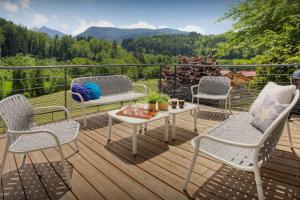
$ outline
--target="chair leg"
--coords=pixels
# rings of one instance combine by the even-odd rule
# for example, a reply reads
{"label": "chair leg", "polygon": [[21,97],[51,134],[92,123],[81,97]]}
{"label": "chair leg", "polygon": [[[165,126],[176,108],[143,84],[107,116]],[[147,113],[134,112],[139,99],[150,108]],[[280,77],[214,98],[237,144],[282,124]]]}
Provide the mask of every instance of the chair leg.
{"label": "chair leg", "polygon": [[187,172],[184,184],[183,190],[186,190],[191,176],[195,162],[197,158],[199,151],[199,146],[200,142],[199,139],[196,143],[195,149],[192,160],[190,164],[189,168]]}
{"label": "chair leg", "polygon": [[231,96],[230,93],[228,98],[229,108],[229,114],[232,114],[231,105],[232,107],[231,102]]}
{"label": "chair leg", "polygon": [[[192,96],[191,102],[193,105],[194,101],[194,97]],[[193,110],[190,110],[190,115],[193,115]]]}
{"label": "chair leg", "polygon": [[3,174],[3,173],[6,161],[8,152],[8,144],[6,144],[6,145],[3,157],[1,167],[0,173],[1,179]]}
{"label": "chair leg", "polygon": [[86,112],[86,108],[83,104],[82,107],[82,111],[84,119],[84,127],[88,126],[87,125]]}
{"label": "chair leg", "polygon": [[72,188],[71,184],[70,175],[68,171],[66,161],[64,157],[61,145],[58,145],[59,152],[60,154],[63,167],[63,169],[64,169],[67,180],[67,185],[68,183],[69,188]]}
{"label": "chair leg", "polygon": [[79,152],[78,142],[76,138],[74,141],[76,149],[76,152]]}
{"label": "chair leg", "polygon": [[290,148],[293,148],[292,140],[290,127],[288,118],[286,121],[286,122],[288,134],[289,138]]}
{"label": "chair leg", "polygon": [[225,119],[227,116],[227,110],[228,106],[227,108],[228,100],[226,97],[225,102],[225,108],[224,113]]}
{"label": "chair leg", "polygon": [[255,164],[254,165],[254,172],[256,184],[258,197],[259,200],[263,200],[264,199],[264,195],[262,186],[260,173],[259,168],[257,163]]}

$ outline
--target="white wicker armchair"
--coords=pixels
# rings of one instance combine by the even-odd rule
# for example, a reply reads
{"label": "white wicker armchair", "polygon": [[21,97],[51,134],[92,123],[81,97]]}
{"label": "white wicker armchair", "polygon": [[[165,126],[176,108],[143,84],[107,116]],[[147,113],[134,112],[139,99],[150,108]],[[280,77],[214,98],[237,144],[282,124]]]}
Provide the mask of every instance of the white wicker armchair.
{"label": "white wicker armchair", "polygon": [[[69,187],[71,188],[70,175],[68,171],[62,149],[62,145],[74,141],[77,151],[79,151],[76,138],[79,131],[79,123],[70,119],[70,114],[68,110],[61,106],[52,106],[33,108],[29,101],[21,94],[11,96],[0,101],[0,114],[7,128],[7,143],[2,162],[0,174],[2,176],[8,152],[24,154],[25,159],[26,153],[49,148],[57,147],[59,151]],[[34,125],[34,113],[39,110],[45,110],[53,109],[65,111],[67,118],[67,120],[60,121],[42,125]]]}
{"label": "white wicker armchair", "polygon": [[192,146],[195,148],[192,160],[185,179],[184,190],[186,189],[196,160],[199,153],[213,158],[221,162],[239,170],[254,172],[258,195],[259,200],[264,199],[264,196],[259,168],[269,159],[272,152],[275,148],[282,134],[286,122],[291,148],[292,146],[291,135],[289,127],[288,117],[289,113],[299,99],[299,90],[296,90],[292,101],[288,106],[272,123],[264,133],[253,127],[250,123],[254,118],[251,113],[242,113],[234,115],[216,127],[210,130],[203,135],[198,136],[192,140]]}
{"label": "white wicker armchair", "polygon": [[[200,79],[200,80],[198,85],[195,85],[191,86],[192,102],[193,104],[195,99],[197,100],[197,104],[199,105],[199,100],[202,99],[221,100],[225,100],[225,107],[224,112],[226,118],[227,113],[228,109],[230,114],[231,112],[231,96],[230,96],[232,88],[231,85],[231,81],[230,79],[226,77],[210,76],[205,76]],[[196,88],[197,92],[195,93]]]}

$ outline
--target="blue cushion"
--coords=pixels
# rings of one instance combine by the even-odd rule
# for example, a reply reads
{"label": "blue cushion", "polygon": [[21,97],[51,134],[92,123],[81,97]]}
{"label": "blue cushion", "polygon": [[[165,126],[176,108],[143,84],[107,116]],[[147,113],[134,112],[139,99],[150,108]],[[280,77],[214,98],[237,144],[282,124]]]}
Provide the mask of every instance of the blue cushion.
{"label": "blue cushion", "polygon": [[101,97],[102,93],[101,89],[99,87],[96,83],[91,82],[87,82],[83,84],[83,88],[84,87],[89,90],[89,94],[90,100],[97,99],[99,99]]}
{"label": "blue cushion", "polygon": [[[78,93],[82,96],[84,101],[88,101],[90,100],[89,91],[88,89],[84,87],[80,84],[78,83],[74,83],[71,90],[72,90],[72,92]],[[72,98],[75,100],[80,102],[80,99],[78,95],[72,94]]]}

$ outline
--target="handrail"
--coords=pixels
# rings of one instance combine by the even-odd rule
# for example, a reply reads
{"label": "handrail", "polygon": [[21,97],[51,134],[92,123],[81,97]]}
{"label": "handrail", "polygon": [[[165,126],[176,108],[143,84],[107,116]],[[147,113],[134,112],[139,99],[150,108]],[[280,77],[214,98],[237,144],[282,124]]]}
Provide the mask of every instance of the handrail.
{"label": "handrail", "polygon": [[176,66],[178,67],[183,66],[187,66],[208,67],[222,67],[220,68],[227,67],[291,67],[295,66],[300,67],[300,63],[288,64],[242,64],[228,65],[224,64],[220,65],[213,65],[193,64],[161,64],[157,63],[159,64],[109,64],[89,65],[64,65],[44,66],[0,66],[0,70],[16,70],[37,69],[41,69],[60,68],[64,68],[83,67],[87,67],[85,68],[94,67],[140,67],[161,66],[171,66],[169,67]]}

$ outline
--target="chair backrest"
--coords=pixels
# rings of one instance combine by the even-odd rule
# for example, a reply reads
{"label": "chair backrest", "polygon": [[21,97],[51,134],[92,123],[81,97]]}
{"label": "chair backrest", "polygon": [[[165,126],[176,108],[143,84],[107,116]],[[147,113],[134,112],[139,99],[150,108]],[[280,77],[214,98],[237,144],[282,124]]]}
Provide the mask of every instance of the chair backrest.
{"label": "chair backrest", "polygon": [[198,89],[198,93],[202,93],[216,95],[226,95],[229,90],[231,86],[231,81],[228,77],[210,76],[204,76],[200,79]]}
{"label": "chair backrest", "polygon": [[78,83],[83,84],[87,82],[93,82],[97,84],[101,88],[102,94],[103,96],[117,94],[128,92],[128,91],[132,90],[132,83],[131,81],[127,76],[123,75],[112,75],[110,76],[98,76],[82,77],[74,79],[71,84],[71,90],[74,83]]}
{"label": "chair backrest", "polygon": [[259,148],[259,153],[258,157],[259,161],[266,162],[270,157],[271,153],[275,148],[283,132],[284,127],[290,112],[294,106],[295,106],[299,99],[299,90],[295,90],[294,96],[292,101],[291,102],[286,108],[273,122],[265,132],[264,132],[259,144],[261,144],[262,145],[260,149]]}
{"label": "chair backrest", "polygon": [[[32,127],[34,123],[34,112],[32,106],[26,97],[22,95],[18,94],[6,98],[1,101],[0,102],[0,115],[6,126],[9,130],[16,131],[25,131]],[[10,144],[16,140],[19,136],[20,135],[14,134],[8,134],[8,144]]]}

